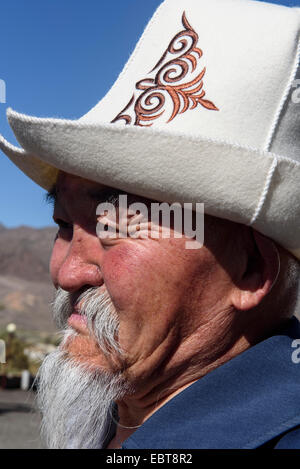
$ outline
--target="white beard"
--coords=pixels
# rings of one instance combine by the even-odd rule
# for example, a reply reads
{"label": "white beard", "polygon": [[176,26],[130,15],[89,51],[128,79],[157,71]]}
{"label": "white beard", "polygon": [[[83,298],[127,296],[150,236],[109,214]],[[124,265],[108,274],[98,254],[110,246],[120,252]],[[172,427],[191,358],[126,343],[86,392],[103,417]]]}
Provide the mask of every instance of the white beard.
{"label": "white beard", "polygon": [[[59,326],[65,328],[64,338],[59,348],[45,358],[37,376],[38,387],[37,404],[42,413],[42,433],[48,448],[103,448],[108,435],[113,429],[113,423],[112,414],[114,401],[121,398],[130,392],[129,385],[122,377],[120,372],[110,372],[84,364],[80,364],[69,357],[64,347],[65,342],[78,334],[71,329],[66,328],[66,322],[73,309],[70,294],[59,289],[54,304],[54,317]],[[88,317],[88,327],[94,334],[103,352],[107,354],[113,351],[118,354],[122,354],[116,341],[118,330],[118,320],[112,304],[107,293],[99,294],[96,288],[91,288],[77,299],[77,304],[83,299],[83,305],[80,311]]]}

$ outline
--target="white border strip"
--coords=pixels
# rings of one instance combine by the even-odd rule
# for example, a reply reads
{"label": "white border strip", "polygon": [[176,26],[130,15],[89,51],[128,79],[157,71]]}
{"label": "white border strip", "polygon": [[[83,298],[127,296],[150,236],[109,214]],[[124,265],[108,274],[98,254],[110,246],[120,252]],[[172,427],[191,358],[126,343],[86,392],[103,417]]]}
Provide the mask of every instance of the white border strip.
{"label": "white border strip", "polygon": [[274,120],[269,131],[266,142],[264,146],[264,151],[269,151],[280,119],[281,114],[289,94],[298,69],[300,58],[300,38],[298,42],[295,59],[292,68],[289,80],[285,89],[282,97],[279,103],[279,105],[274,117]]}

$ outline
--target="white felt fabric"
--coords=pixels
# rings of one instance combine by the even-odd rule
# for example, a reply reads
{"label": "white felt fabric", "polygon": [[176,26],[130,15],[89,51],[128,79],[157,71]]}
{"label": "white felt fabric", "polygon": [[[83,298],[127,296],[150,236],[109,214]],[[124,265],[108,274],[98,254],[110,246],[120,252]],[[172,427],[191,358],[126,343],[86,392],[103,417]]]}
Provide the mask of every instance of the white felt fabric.
{"label": "white felt fabric", "polygon": [[[135,90],[135,83],[145,78],[153,77],[155,73],[149,73],[167,48],[170,41],[176,34],[184,29],[181,23],[183,10],[189,22],[199,36],[198,47],[204,52],[199,62],[199,70],[206,66],[206,72],[203,78],[203,88],[206,93],[205,98],[209,99],[219,108],[219,112],[208,111],[201,106],[177,116],[173,121],[166,124],[164,119],[153,120],[153,127],[158,128],[166,127],[170,130],[199,134],[204,137],[224,140],[261,149],[265,148],[278,106],[288,85],[295,63],[299,37],[299,10],[281,6],[248,0],[166,0],[157,11],[116,83],[102,100],[80,120],[87,122],[110,122],[127,104]],[[168,59],[172,60],[172,55],[168,54]]]}
{"label": "white felt fabric", "polygon": [[[300,191],[300,163],[284,157],[239,146],[161,130],[105,125],[79,124],[73,121],[60,120],[34,119],[10,111],[9,121],[20,142],[29,155],[39,154],[41,142],[43,146],[43,161],[58,169],[110,186],[158,200],[170,202],[203,202],[207,213],[245,224],[250,224],[294,253],[299,247],[299,243]],[[277,164],[270,181],[270,189],[266,185],[274,160]],[[256,212],[262,201],[264,196],[263,205],[256,216]],[[254,216],[258,220],[252,224]]]}
{"label": "white felt fabric", "polygon": [[[291,107],[290,99],[299,59],[299,10],[250,0],[165,0],[154,15],[122,73],[108,94],[87,114],[77,121],[35,118],[8,110],[8,120],[23,150],[13,146],[0,136],[0,147],[15,164],[42,187],[49,189],[56,179],[59,169],[120,189],[162,201],[175,202],[203,202],[207,213],[252,226],[284,246],[300,259],[300,163],[295,161],[300,152],[299,119],[298,107]],[[204,54],[197,61],[196,70],[189,71],[191,79],[206,66],[206,71],[203,77],[204,98],[212,101],[219,110],[211,110],[199,105],[180,114],[167,124],[167,118],[172,111],[172,101],[166,99],[163,116],[154,120],[152,128],[143,128],[130,124],[125,126],[123,121],[110,123],[127,104],[133,93],[138,96],[137,81],[154,79],[156,71],[150,72],[166,50],[174,36],[184,30],[181,18],[184,10],[188,21],[199,37],[197,45]],[[177,57],[167,53],[160,66]],[[127,112],[133,116],[134,108],[130,107]]]}

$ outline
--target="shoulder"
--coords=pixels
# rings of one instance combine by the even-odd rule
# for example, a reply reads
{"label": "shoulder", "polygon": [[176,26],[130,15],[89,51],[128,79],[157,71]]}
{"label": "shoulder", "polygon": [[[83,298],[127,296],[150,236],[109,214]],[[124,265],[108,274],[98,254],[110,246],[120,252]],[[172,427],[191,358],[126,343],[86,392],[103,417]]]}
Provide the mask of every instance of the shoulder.
{"label": "shoulder", "polygon": [[280,437],[277,443],[274,447],[274,449],[300,449],[300,426],[298,426]]}
{"label": "shoulder", "polygon": [[267,442],[261,446],[260,445],[259,449],[300,449],[300,425],[298,426],[293,428]]}

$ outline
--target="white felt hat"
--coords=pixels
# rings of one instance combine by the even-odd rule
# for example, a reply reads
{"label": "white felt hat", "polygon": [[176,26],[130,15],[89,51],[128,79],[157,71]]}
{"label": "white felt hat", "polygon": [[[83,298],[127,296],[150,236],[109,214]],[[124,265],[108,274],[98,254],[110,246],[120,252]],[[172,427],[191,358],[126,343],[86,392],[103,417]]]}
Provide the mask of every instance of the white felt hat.
{"label": "white felt hat", "polygon": [[49,189],[56,180],[58,169],[119,189],[161,201],[174,202],[204,202],[206,213],[251,226],[273,239],[300,258],[300,129],[299,94],[295,88],[299,59],[299,41],[300,9],[247,0],[165,0],[156,11],[119,78],[104,98],[79,120],[46,119],[23,115],[8,109],[7,114],[9,122],[22,148],[13,147],[0,136],[0,148],[25,173],[42,187]]}

